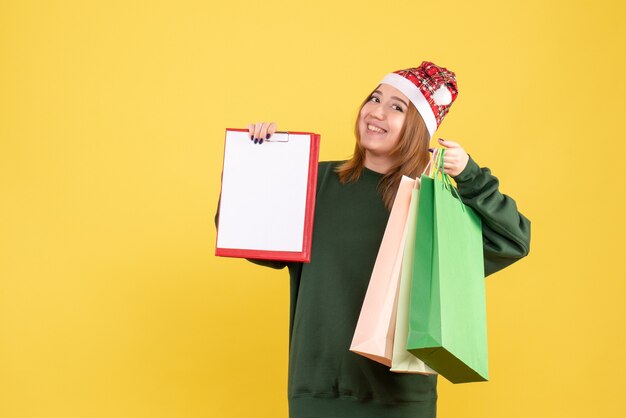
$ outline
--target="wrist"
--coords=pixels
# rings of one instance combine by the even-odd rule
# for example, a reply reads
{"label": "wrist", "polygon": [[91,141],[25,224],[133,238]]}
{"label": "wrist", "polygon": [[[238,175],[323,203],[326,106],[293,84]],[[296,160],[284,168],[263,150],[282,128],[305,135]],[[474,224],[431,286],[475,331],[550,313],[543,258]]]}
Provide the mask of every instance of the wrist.
{"label": "wrist", "polygon": [[477,163],[473,160],[468,153],[468,161],[464,169],[457,175],[452,178],[458,183],[462,183],[465,182],[470,181],[476,177],[480,172],[480,168]]}

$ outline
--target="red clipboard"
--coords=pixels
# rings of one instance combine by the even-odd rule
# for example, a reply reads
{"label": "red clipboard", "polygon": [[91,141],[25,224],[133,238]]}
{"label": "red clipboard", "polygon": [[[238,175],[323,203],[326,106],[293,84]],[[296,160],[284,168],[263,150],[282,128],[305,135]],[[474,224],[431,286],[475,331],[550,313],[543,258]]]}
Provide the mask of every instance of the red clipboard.
{"label": "red clipboard", "polygon": [[276,132],[270,139],[259,145],[250,140],[247,129],[230,129],[226,129],[219,214],[215,256],[302,262],[310,262],[319,154],[320,135],[308,132]]}

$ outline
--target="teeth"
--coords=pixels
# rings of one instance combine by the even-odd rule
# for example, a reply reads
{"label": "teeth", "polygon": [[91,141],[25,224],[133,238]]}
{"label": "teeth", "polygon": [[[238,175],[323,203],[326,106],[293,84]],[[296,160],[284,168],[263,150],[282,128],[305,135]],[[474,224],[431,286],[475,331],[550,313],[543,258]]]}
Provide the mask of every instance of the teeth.
{"label": "teeth", "polygon": [[376,132],[384,133],[385,131],[377,127],[368,124],[367,127],[370,130]]}

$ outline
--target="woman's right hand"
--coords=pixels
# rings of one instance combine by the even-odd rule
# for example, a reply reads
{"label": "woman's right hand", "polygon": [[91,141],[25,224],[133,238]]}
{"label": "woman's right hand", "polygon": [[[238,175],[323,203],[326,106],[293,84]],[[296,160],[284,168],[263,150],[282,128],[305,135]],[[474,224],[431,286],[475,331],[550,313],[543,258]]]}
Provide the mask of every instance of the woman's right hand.
{"label": "woman's right hand", "polygon": [[248,125],[248,129],[250,138],[256,144],[262,144],[264,140],[268,139],[276,132],[277,128],[275,122],[260,122],[256,123],[252,123]]}

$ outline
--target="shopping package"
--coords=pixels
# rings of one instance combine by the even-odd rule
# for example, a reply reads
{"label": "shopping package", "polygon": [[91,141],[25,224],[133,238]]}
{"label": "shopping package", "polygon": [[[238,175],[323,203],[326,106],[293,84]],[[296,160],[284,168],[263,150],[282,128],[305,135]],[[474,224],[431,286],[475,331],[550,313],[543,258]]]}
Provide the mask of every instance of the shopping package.
{"label": "shopping package", "polygon": [[483,252],[481,219],[473,210],[463,204],[447,175],[443,171],[443,149],[435,158],[435,175],[431,177],[423,175],[421,179],[414,254],[414,262],[409,311],[409,330],[406,348],[430,367],[453,383],[484,381],[488,379],[488,364]]}
{"label": "shopping package", "polygon": [[416,180],[403,176],[400,183],[382,240],[355,330],[350,350],[356,353],[391,367],[391,361],[395,324],[397,301],[397,292],[402,260],[406,222],[412,193]]}
{"label": "shopping package", "polygon": [[416,232],[415,228],[417,219],[418,210],[419,188],[413,188],[410,206],[406,224],[405,242],[398,293],[396,321],[395,327],[392,357],[391,371],[402,373],[414,373],[435,374],[436,372],[426,365],[423,361],[419,359],[413,354],[406,350],[407,338],[409,326],[408,324],[410,296],[413,270],[414,252]]}

